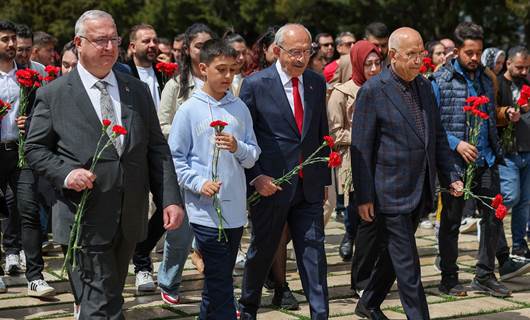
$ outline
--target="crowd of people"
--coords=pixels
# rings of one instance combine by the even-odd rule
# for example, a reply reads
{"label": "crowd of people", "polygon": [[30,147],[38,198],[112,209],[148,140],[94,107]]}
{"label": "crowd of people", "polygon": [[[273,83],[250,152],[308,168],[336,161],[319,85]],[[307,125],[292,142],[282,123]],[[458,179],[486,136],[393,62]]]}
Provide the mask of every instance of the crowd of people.
{"label": "crowd of people", "polygon": [[[25,271],[29,297],[52,297],[56,290],[43,279],[44,253],[55,243],[67,250],[76,207],[84,190],[91,190],[74,264],[67,269],[74,300],[75,319],[122,319],[123,291],[129,263],[133,260],[137,291],[155,291],[158,284],[163,302],[178,306],[183,269],[188,256],[205,277],[199,319],[256,319],[264,287],[274,292],[272,305],[293,311],[300,307],[286,280],[287,245],[292,240],[303,290],[309,304],[312,319],[328,319],[329,311],[324,228],[333,213],[346,227],[338,252],[344,261],[351,261],[351,290],[357,301],[355,314],[370,319],[387,319],[380,307],[396,279],[403,308],[409,319],[429,319],[429,310],[421,280],[419,258],[414,235],[418,227],[436,229],[438,254],[434,266],[441,272],[440,293],[464,297],[469,289],[503,298],[512,294],[502,281],[530,273],[530,115],[528,103],[519,102],[530,84],[528,48],[518,45],[505,50],[486,47],[482,27],[472,22],[460,22],[451,38],[424,40],[418,31],[404,26],[391,32],[383,22],[370,23],[359,41],[351,32],[312,34],[300,23],[268,28],[252,45],[232,29],[220,37],[205,24],[195,23],[172,40],[159,38],[153,26],[143,23],[130,27],[127,42],[122,39],[111,15],[95,9],[83,13],[76,22],[74,38],[57,54],[57,40],[48,33],[8,21],[0,21],[0,100],[12,106],[1,119],[0,148],[0,211],[2,218],[2,246],[7,277]],[[458,234],[476,232],[479,245],[475,274],[470,286],[463,286],[458,277]],[[29,95],[28,111],[19,113],[22,92],[16,71],[31,69],[45,77],[49,65],[60,66],[60,76]],[[89,171],[105,119],[126,129],[128,134],[114,139],[93,171]],[[463,109],[471,97],[488,97],[479,109],[485,116],[474,145],[469,134],[474,125]],[[489,202],[500,193],[511,214],[512,248],[508,246],[502,219]],[[332,150],[341,154],[342,162],[338,168],[330,168],[323,162],[301,166],[318,149],[323,158]],[[162,240],[164,253],[155,282],[151,253]],[[235,267],[244,269],[241,296],[235,299],[232,275]],[[170,78],[156,66],[161,62],[179,66]],[[277,179],[297,167],[299,172],[287,183],[279,184]],[[244,232],[251,233],[248,250],[242,250],[241,241]],[[261,199],[248,205],[247,196],[257,191]],[[505,144],[507,130],[514,131],[510,147]],[[471,163],[475,168],[473,177],[464,174]],[[0,276],[0,293],[9,290]],[[331,135],[332,139],[323,149],[322,141]],[[28,164],[19,166],[19,157],[24,157]],[[26,145],[19,154],[21,136]]]}

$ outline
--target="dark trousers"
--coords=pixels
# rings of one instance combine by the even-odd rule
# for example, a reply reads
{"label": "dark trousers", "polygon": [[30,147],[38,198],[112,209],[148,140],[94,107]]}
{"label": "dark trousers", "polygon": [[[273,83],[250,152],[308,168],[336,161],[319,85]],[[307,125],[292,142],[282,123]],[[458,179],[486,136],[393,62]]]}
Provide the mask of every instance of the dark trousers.
{"label": "dark trousers", "polygon": [[17,167],[18,155],[17,148],[11,148],[8,150],[2,146],[0,149],[0,188],[5,197],[6,204],[8,209],[8,218],[2,222],[2,231],[3,235],[2,244],[6,255],[13,254],[17,254],[18,255],[21,249],[21,230],[19,212],[18,214],[16,196],[19,171]]}
{"label": "dark trousers", "polygon": [[[465,204],[465,200],[461,197],[456,198],[447,193],[442,193],[442,207],[439,235],[440,266],[442,271],[442,282],[445,278],[452,277],[456,277],[459,269],[456,262],[458,257],[458,239],[462,216]],[[500,238],[504,234],[502,221],[497,219],[494,211],[487,207],[479,201],[475,201],[481,216],[480,225],[480,236],[479,249],[476,267],[476,278],[483,279],[494,275],[496,249]],[[476,169],[474,183],[472,187],[472,192],[477,195],[493,197],[500,192],[500,183],[498,170],[496,165],[490,168],[480,167]]]}
{"label": "dark trousers", "polygon": [[421,279],[420,264],[414,235],[420,218],[425,211],[425,203],[423,202],[412,212],[407,214],[387,214],[377,213],[376,218],[377,233],[376,238],[379,243],[379,256],[367,286],[359,302],[369,308],[379,308],[383,302],[397,277],[397,281],[401,302],[408,319],[430,319],[428,307]]}
{"label": "dark trousers", "polygon": [[250,246],[247,252],[247,260],[245,266],[242,288],[242,295],[240,300],[241,310],[245,317],[255,318],[260,305],[262,288],[275,255],[285,223],[287,222],[292,239],[303,289],[310,306],[311,320],[328,319],[329,311],[327,281],[327,266],[324,248],[323,202],[310,203],[305,200],[301,182],[298,182],[294,198],[290,204],[280,204],[268,199],[263,199],[255,206],[250,208],[250,217],[252,225]]}
{"label": "dark trousers", "polygon": [[354,192],[349,192],[349,200],[344,217],[344,221],[345,229],[352,239],[355,239],[359,223],[360,223],[360,216],[359,216]]}
{"label": "dark trousers", "polygon": [[218,229],[195,224],[191,224],[195,237],[198,251],[201,253],[205,266],[204,275],[205,276],[200,309],[199,319],[204,320],[236,320],[236,310],[234,300],[234,292],[232,275],[243,231],[243,227],[229,229],[225,229],[227,239],[218,240]]}
{"label": "dark trousers", "polygon": [[151,257],[150,256],[151,252],[155,247],[157,243],[166,231],[163,225],[163,211],[158,205],[155,211],[149,220],[148,224],[148,228],[147,237],[144,241],[138,243],[136,246],[133,257],[134,270],[136,274],[141,271],[147,271],[152,272],[153,270]]}
{"label": "dark trousers", "polygon": [[123,235],[120,226],[115,236],[111,243],[104,245],[90,246],[86,246],[82,248],[78,255],[79,264],[77,268],[71,271],[69,275],[72,279],[70,281],[74,295],[81,305],[80,314],[80,319],[84,320],[101,319],[109,320],[125,319],[122,310],[124,300],[122,294],[128,270],[128,265],[133,253],[136,243],[128,240]]}
{"label": "dark trousers", "polygon": [[38,198],[38,185],[39,177],[35,175],[30,168],[21,170],[18,182],[17,195],[18,209],[20,216],[22,228],[22,246],[24,250],[26,258],[26,277],[28,281],[43,279],[42,271],[44,267],[44,262],[42,256],[42,233],[40,213],[40,208]]}
{"label": "dark trousers", "polygon": [[360,219],[356,235],[355,242],[356,244],[351,267],[351,286],[352,290],[360,291],[366,288],[375,264],[378,258],[377,250],[378,250],[377,225],[375,222],[368,222]]}

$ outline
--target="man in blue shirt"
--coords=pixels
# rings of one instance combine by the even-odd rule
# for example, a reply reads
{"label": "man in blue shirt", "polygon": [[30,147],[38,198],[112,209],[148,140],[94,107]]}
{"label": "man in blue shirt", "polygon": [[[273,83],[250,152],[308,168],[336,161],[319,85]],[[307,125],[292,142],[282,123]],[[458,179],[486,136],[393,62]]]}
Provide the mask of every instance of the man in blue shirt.
{"label": "man in blue shirt", "polygon": [[[450,147],[458,156],[458,166],[461,174],[464,175],[467,164],[475,163],[476,167],[471,190],[476,195],[492,197],[501,192],[497,162],[502,162],[503,156],[497,134],[495,118],[494,90],[493,83],[488,70],[481,66],[480,59],[483,48],[483,30],[479,25],[469,22],[463,22],[455,29],[456,58],[452,60],[433,75],[432,87],[440,110],[441,121],[446,131]],[[496,218],[493,210],[478,201],[477,206],[481,214],[480,226],[481,230],[476,274],[471,285],[472,289],[478,291],[505,298],[511,294],[510,290],[498,282],[494,273],[496,251],[500,266],[499,270],[501,277],[520,275],[527,268],[525,263],[510,259],[502,221]],[[440,267],[442,272],[442,278],[439,289],[442,293],[458,296],[466,296],[466,290],[459,284],[457,267],[459,229],[465,202],[463,198],[457,198],[442,192],[442,209],[439,234]],[[487,96],[491,101],[479,108],[490,116],[485,120],[473,117],[472,121],[482,121],[477,144],[473,145],[468,142],[470,127],[463,108],[469,96]]]}

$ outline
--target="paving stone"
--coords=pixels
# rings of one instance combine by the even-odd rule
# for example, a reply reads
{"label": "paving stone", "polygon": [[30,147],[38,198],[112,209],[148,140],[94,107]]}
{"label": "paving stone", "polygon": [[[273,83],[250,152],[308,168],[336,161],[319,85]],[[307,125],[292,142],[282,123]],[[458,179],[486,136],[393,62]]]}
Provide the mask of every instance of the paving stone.
{"label": "paving stone", "polygon": [[298,317],[290,315],[286,313],[277,310],[269,309],[260,309],[258,314],[257,315],[257,319],[260,320],[285,320],[298,319]]}
{"label": "paving stone", "polygon": [[502,309],[515,308],[521,306],[510,301],[491,297],[483,297],[479,298],[466,299],[442,303],[432,304],[429,307],[431,318],[458,316],[465,316],[469,314],[474,314],[482,312],[491,312]]}
{"label": "paving stone", "polygon": [[530,308],[524,308],[526,309],[511,310],[498,313],[486,314],[462,318],[457,318],[464,320],[497,320],[501,319],[512,320],[526,320],[530,319]]}

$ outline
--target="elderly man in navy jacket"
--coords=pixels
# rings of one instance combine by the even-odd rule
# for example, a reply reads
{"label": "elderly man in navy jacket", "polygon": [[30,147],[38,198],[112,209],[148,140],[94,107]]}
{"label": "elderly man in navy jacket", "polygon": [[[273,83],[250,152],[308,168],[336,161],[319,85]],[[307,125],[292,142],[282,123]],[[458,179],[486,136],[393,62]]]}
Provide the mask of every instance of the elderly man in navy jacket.
{"label": "elderly man in navy jacket", "polygon": [[418,74],[424,52],[422,37],[418,32],[409,28],[401,28],[393,32],[389,41],[391,66],[365,83],[359,92],[352,127],[352,172],[361,218],[367,221],[376,221],[378,229],[377,237],[381,244],[378,262],[367,286],[356,308],[357,315],[374,319],[387,319],[379,308],[397,276],[400,298],[408,319],[429,319],[429,312],[421,280],[419,260],[414,235],[420,216],[432,207],[437,169],[443,186],[450,186],[451,194],[461,197],[463,185],[457,172],[439,116],[429,81]]}

